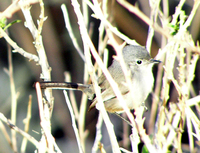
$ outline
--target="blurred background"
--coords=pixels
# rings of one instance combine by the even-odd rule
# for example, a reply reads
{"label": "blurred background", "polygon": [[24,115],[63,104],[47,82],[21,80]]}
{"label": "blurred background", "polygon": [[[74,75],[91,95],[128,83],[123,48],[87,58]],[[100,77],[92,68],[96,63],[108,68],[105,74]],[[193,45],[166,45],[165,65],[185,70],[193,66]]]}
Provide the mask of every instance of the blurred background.
{"label": "blurred background", "polygon": [[[42,30],[43,41],[49,64],[52,69],[52,80],[57,81],[64,81],[64,72],[69,70],[73,82],[83,83],[84,62],[80,57],[74,47],[66,29],[61,8],[61,4],[65,3],[68,9],[71,23],[79,45],[82,46],[82,43],[76,17],[70,0],[44,0],[45,8],[45,14],[48,18],[44,23],[43,32]],[[30,124],[29,134],[39,140],[41,136],[39,115],[37,99],[33,84],[37,81],[42,81],[40,78],[41,68],[34,61],[30,61],[17,53],[13,53],[14,78],[17,92],[19,93],[17,115],[17,125],[19,128],[24,129],[23,119],[26,117],[29,95],[32,95],[33,99],[32,108],[32,116]],[[78,152],[77,145],[73,130],[71,124],[71,119],[64,98],[62,91],[54,90],[53,95],[55,99],[55,103],[52,118],[52,132],[60,149],[64,152]],[[135,39],[138,43],[144,46],[146,45],[148,30],[148,26],[136,16],[125,9],[116,2],[117,1],[112,0],[109,9],[113,16],[113,24],[119,28],[119,30],[131,39]],[[10,118],[11,99],[10,94],[10,84],[8,75],[5,70],[8,69],[8,55],[7,51],[8,47],[6,41],[1,38],[0,42],[0,111],[8,118]],[[24,18],[22,12],[18,10],[11,18],[7,20],[7,23],[17,19],[22,21],[11,26],[8,30],[10,36],[16,43],[26,51],[37,55],[33,43],[33,39],[28,29],[24,27]],[[87,143],[88,147],[87,152],[91,152],[91,148],[95,135],[96,127],[95,127],[99,111],[93,110],[86,114],[86,128],[89,132]],[[195,42],[200,39],[200,8],[198,10],[192,24],[189,28],[189,30]],[[96,48],[98,48],[98,30],[100,21],[91,17],[92,12],[90,9],[90,16],[89,14],[90,23],[93,27],[92,39]],[[156,33],[155,34],[151,50],[152,57],[156,56],[158,49],[163,47],[160,34]],[[148,2],[145,0],[129,0],[130,3],[135,4],[149,17],[150,9]],[[199,95],[200,83],[200,67],[199,61],[196,68],[196,75],[194,81],[195,93]],[[39,4],[34,4],[31,8],[32,16],[35,22],[39,17],[40,9]],[[9,145],[5,140],[3,136],[0,136],[0,143],[3,148],[1,148],[0,152],[12,152]],[[175,8],[179,2],[178,0],[169,0],[169,21],[171,15],[175,12]],[[183,8],[185,11],[186,15],[189,14],[193,5],[193,0],[186,0]],[[11,0],[0,0],[0,12],[4,11],[12,2]],[[117,135],[120,142],[122,138],[122,127],[116,126]],[[78,91],[74,92],[79,106],[82,93]],[[36,148],[28,142],[27,152],[33,152]],[[122,121],[114,116],[112,118],[113,123],[117,122],[122,126]],[[109,50],[110,58],[115,52],[111,46],[106,46]],[[183,141],[188,144],[187,132],[183,133]],[[177,98],[172,89],[172,95],[170,101],[176,101]],[[109,148],[106,141],[106,137],[103,137],[105,148]],[[17,134],[17,140],[21,141],[22,137]],[[156,77],[156,66],[154,72]],[[144,114],[148,116],[148,111]],[[147,119],[146,124],[148,124],[148,118]],[[88,107],[90,103],[88,100]],[[162,9],[163,5],[160,6]]]}

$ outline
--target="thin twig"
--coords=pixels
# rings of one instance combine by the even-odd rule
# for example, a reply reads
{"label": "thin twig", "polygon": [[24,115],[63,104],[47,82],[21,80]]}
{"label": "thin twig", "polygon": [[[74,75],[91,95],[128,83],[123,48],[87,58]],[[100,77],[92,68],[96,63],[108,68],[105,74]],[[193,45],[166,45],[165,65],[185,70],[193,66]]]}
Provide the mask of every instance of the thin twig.
{"label": "thin twig", "polygon": [[[115,91],[118,90],[117,95],[121,95],[116,83],[115,82],[112,78],[107,69],[105,66],[97,53],[95,48],[87,32],[81,11],[80,12],[80,7],[79,3],[75,0],[73,0],[72,3],[73,7],[74,5],[74,10],[77,16],[79,24],[81,36],[84,43],[85,44],[84,46],[85,48],[87,44],[88,45],[92,53],[92,54],[103,71],[105,75],[108,79],[112,86]],[[101,98],[101,94],[97,83],[97,79],[93,77],[96,75],[92,74],[91,76],[96,94],[99,105],[100,111],[102,113],[105,123],[107,127],[111,142],[112,148],[114,152],[119,152],[119,147],[117,142],[116,137],[114,133],[113,126],[111,123],[105,110],[103,102]],[[93,72],[91,69],[91,64],[87,63],[88,64],[88,69],[89,73]],[[87,60],[86,58],[86,62],[88,62]],[[91,60],[89,59],[88,59],[89,61]],[[121,98],[122,100],[122,95]]]}
{"label": "thin twig", "polygon": [[66,26],[67,31],[68,29],[69,35],[70,36],[75,48],[76,48],[76,49],[83,61],[85,61],[85,56],[84,58],[83,52],[78,44],[76,37],[75,37],[72,29],[71,26],[68,13],[67,8],[63,3],[61,6],[61,7],[64,17],[65,24]]}
{"label": "thin twig", "polygon": [[[162,150],[162,152],[166,152],[169,145],[172,144],[173,141],[177,133],[176,132],[174,129],[171,129],[169,134],[168,134],[166,142],[163,147]],[[177,127],[180,120],[181,115],[180,112],[177,112],[174,117],[172,124],[173,127]]]}
{"label": "thin twig", "polygon": [[[40,117],[40,122],[41,120],[40,124],[42,129],[43,134],[41,139],[40,142],[38,149],[39,153],[40,151],[44,151],[48,149],[50,152],[54,152],[55,140],[52,135],[51,132],[51,124],[49,119],[50,113],[48,108],[44,108],[48,106],[47,105],[43,105],[42,91],[41,90],[39,82],[36,82],[35,86],[38,100],[39,113]],[[61,152],[58,147],[56,151],[60,153],[61,153]],[[47,145],[50,144],[52,145]]]}
{"label": "thin twig", "polygon": [[12,122],[7,119],[1,112],[0,114],[0,120],[7,124],[12,130],[14,130],[20,134],[24,137],[28,138],[26,139],[28,140],[33,144],[34,144],[36,148],[40,145],[39,144],[37,140],[30,135],[25,132],[24,131],[20,129],[16,126],[13,124],[12,123]]}
{"label": "thin twig", "polygon": [[37,64],[39,60],[39,59],[36,55],[29,53],[21,48],[8,36],[4,30],[0,27],[0,36],[4,37],[6,41],[10,44],[10,47],[11,45],[13,49],[14,48],[13,52],[16,52],[20,54],[26,58],[27,58],[31,61],[32,60],[36,62]]}
{"label": "thin twig", "polygon": [[[71,101],[75,116],[76,119],[80,118],[79,117],[79,113],[77,105],[77,103],[74,92],[73,90],[69,90],[70,100]],[[64,74],[65,78],[66,83],[67,82],[71,82],[71,76],[69,72],[65,72]]]}
{"label": "thin twig", "polygon": [[[150,5],[151,9],[150,16],[151,23],[156,24],[157,22],[158,11],[160,4],[160,0],[158,1],[149,0]],[[151,49],[152,41],[153,41],[154,31],[153,27],[150,25],[149,24],[148,34],[146,44],[146,48],[149,53],[150,53]]]}
{"label": "thin twig", "polygon": [[[44,16],[44,4],[42,0],[39,0],[40,8],[41,9],[38,24],[38,30],[36,27],[33,21],[30,10],[30,6],[23,6],[23,1],[19,2],[21,9],[24,15],[26,21],[26,25],[29,30],[30,31],[35,42],[35,47],[38,54],[39,60],[38,62],[41,67],[41,75],[40,77],[46,81],[50,81],[51,79],[51,69],[49,66],[45,51],[43,44],[41,33],[43,26],[43,24],[46,18]],[[40,96],[40,92],[41,88],[37,87],[38,93],[38,99],[40,115],[41,125],[43,132],[44,132],[41,139],[40,144],[39,151],[43,152],[45,147],[47,147],[53,153],[55,141],[52,135],[51,134],[51,121],[50,121],[54,103],[54,100],[51,89],[45,89],[44,92],[45,97],[47,101],[43,106],[42,96]]]}
{"label": "thin twig", "polygon": [[6,130],[6,129],[3,123],[2,122],[1,120],[0,123],[0,128],[6,140],[12,149],[12,144],[11,139],[7,131]]}
{"label": "thin twig", "polygon": [[187,116],[186,116],[187,130],[188,128],[189,141],[190,151],[193,152],[194,152],[194,139],[192,133],[193,133],[192,130],[191,116],[190,113],[187,108],[185,109]]}
{"label": "thin twig", "polygon": [[[29,99],[27,112],[27,116],[25,120],[24,119],[25,125],[24,130],[27,134],[29,130],[29,128],[31,116],[32,100],[32,97],[30,94]],[[21,148],[21,153],[25,153],[25,152],[27,145],[27,138],[24,137],[22,141]]]}
{"label": "thin twig", "polygon": [[[8,53],[9,69],[9,74],[10,82],[11,98],[11,122],[12,120],[13,124],[16,124],[17,107],[17,98],[16,94],[15,85],[13,71],[12,55],[12,53],[11,48],[9,44],[8,45]],[[14,152],[17,152],[17,147],[16,132],[17,131],[13,130],[11,131],[12,135],[12,147]]]}
{"label": "thin twig", "polygon": [[156,31],[165,36],[168,38],[170,38],[170,35],[163,29],[157,24],[156,23],[152,23],[148,17],[136,7],[127,2],[128,1],[122,0],[117,0],[118,2],[128,10],[136,15],[141,19],[147,24],[153,27],[155,31]]}
{"label": "thin twig", "polygon": [[117,28],[112,26],[112,25],[106,18],[101,10],[100,8],[99,10],[99,4],[95,6],[96,5],[94,5],[88,0],[84,0],[93,11],[97,17],[98,18],[102,21],[100,22],[103,22],[104,26],[108,26],[111,31],[119,37],[129,44],[135,45],[138,44],[135,40],[132,40],[127,37],[127,36],[120,32]]}
{"label": "thin twig", "polygon": [[[9,4],[11,5],[7,7],[6,10],[5,10],[1,13],[0,14],[0,21],[3,17],[10,18],[14,15],[13,14],[20,10],[20,6],[18,4],[19,0],[14,0],[13,3]],[[22,5],[25,6],[37,3],[40,1],[36,0],[30,0],[28,1],[24,1]]]}
{"label": "thin twig", "polygon": [[[150,137],[146,134],[146,130],[143,128],[144,120],[146,120],[142,117],[144,109],[144,108],[145,107],[141,106],[137,108],[136,107],[135,112],[136,117],[135,121],[138,133],[139,133],[140,137],[148,149],[148,151],[152,153],[159,152],[160,152],[160,149],[155,147],[155,145],[151,143]],[[136,142],[139,143],[137,139],[138,135],[135,136],[136,130],[134,129],[132,129],[134,133],[133,132],[134,138],[135,140],[136,138]]]}
{"label": "thin twig", "polygon": [[78,132],[77,126],[76,125],[76,121],[72,107],[70,102],[66,91],[64,89],[63,92],[65,97],[66,103],[68,107],[71,117],[72,122],[72,126],[74,130],[76,138],[78,144],[79,152],[82,153],[83,153],[83,150],[80,142],[80,138]]}
{"label": "thin twig", "polygon": [[101,142],[102,136],[101,129],[103,121],[103,119],[101,113],[99,113],[99,114],[96,126],[96,134],[94,142],[92,149],[92,153],[96,153],[97,152],[99,147],[98,147],[100,140]]}
{"label": "thin twig", "polygon": [[191,106],[198,105],[199,102],[200,104],[200,95],[197,96],[187,100],[186,103],[186,105]]}

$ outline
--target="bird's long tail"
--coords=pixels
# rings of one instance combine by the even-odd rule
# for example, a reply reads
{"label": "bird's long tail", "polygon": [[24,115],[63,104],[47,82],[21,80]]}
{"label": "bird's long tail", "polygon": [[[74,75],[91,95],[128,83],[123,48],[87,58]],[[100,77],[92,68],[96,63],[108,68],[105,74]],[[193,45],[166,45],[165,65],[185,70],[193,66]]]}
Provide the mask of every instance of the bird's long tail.
{"label": "bird's long tail", "polygon": [[93,87],[92,85],[87,85],[79,83],[66,82],[50,81],[42,81],[44,82],[39,82],[42,89],[53,89],[68,90],[79,90],[83,92],[88,95],[89,100],[90,99],[93,99],[94,94]]}

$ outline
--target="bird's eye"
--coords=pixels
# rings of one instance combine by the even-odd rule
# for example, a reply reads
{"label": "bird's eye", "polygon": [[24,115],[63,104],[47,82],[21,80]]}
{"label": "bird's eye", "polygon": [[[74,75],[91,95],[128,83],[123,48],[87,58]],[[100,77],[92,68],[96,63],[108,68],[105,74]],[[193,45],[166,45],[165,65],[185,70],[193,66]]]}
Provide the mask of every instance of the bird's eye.
{"label": "bird's eye", "polygon": [[139,60],[138,59],[137,64],[142,64],[142,62],[143,61]]}

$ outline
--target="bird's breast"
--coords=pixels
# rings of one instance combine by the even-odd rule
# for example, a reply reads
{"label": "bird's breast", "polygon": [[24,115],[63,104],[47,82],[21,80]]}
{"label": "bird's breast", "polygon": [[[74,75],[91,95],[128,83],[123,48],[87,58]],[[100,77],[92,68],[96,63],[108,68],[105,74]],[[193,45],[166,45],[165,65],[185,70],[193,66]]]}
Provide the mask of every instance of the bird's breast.
{"label": "bird's breast", "polygon": [[152,90],[154,81],[153,75],[151,71],[147,71],[147,72],[140,74],[137,75],[137,74],[133,77],[132,82],[133,80],[133,94],[134,92],[133,98],[134,104],[135,102],[139,104],[140,104],[144,102],[149,94]]}

